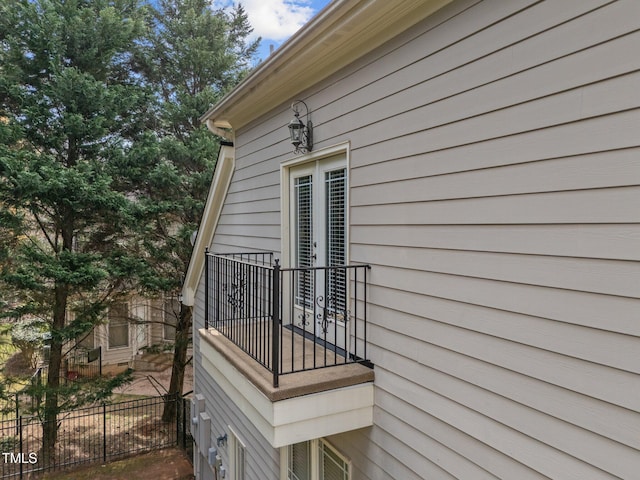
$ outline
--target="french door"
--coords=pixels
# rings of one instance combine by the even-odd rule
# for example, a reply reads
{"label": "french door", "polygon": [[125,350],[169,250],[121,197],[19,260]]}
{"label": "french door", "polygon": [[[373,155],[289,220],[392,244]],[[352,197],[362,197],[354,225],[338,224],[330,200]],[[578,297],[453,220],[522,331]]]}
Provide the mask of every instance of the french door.
{"label": "french door", "polygon": [[347,269],[335,268],[347,264],[347,172],[345,158],[341,156],[321,160],[292,168],[290,172],[290,198],[291,266],[298,269],[294,278],[295,324],[307,331],[312,330],[318,338],[343,350],[348,350],[348,287]]}

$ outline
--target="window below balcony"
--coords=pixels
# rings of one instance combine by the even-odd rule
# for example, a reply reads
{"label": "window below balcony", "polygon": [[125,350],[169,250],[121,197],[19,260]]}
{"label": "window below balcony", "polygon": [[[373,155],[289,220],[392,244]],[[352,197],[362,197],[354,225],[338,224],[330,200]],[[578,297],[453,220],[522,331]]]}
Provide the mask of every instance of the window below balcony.
{"label": "window below balcony", "polygon": [[286,450],[287,462],[287,475],[286,480],[350,480],[350,465],[348,460],[323,439],[316,439],[288,446]]}
{"label": "window below balcony", "polygon": [[244,444],[230,427],[230,462],[231,480],[245,480],[246,448]]}

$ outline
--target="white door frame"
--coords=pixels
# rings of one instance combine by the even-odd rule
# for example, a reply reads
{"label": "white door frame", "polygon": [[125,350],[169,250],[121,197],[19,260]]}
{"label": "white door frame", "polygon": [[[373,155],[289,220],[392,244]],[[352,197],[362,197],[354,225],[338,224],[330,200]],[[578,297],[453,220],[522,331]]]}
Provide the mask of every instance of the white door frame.
{"label": "white door frame", "polygon": [[[282,241],[281,264],[283,268],[292,267],[295,256],[295,245],[292,240],[295,227],[292,198],[294,179],[308,175],[313,175],[315,179],[324,177],[323,172],[344,168],[347,170],[346,198],[345,263],[348,263],[349,253],[349,204],[348,200],[349,184],[349,143],[343,143],[281,163],[281,219]],[[313,228],[315,237],[318,231],[323,232],[324,228],[322,224],[324,206],[322,201],[324,185],[324,181],[319,185],[313,185],[313,204],[319,207],[314,209]],[[336,335],[331,326],[326,334],[327,341],[349,351],[349,345],[344,345],[344,333],[345,322],[337,322],[335,327],[340,331]],[[326,249],[322,245],[314,250],[317,260],[314,266],[326,266],[328,262],[326,258]],[[289,324],[289,318],[295,318],[296,314],[290,316],[290,312],[282,311],[283,324]],[[313,331],[318,335],[318,323],[315,318],[308,318],[314,325]],[[287,298],[294,293],[288,291],[288,285],[283,285],[283,294]],[[347,332],[347,344],[352,336]],[[315,215],[318,210],[321,215]],[[324,160],[328,162],[320,163]]]}
{"label": "white door frame", "polygon": [[[280,263],[283,268],[287,268],[291,266],[291,261],[292,255],[291,251],[290,220],[291,216],[290,211],[291,200],[290,195],[290,172],[291,168],[297,166],[335,156],[343,155],[347,169],[349,172],[350,158],[349,142],[345,142],[316,151],[291,159],[284,161],[280,164],[280,175],[281,179],[280,184],[281,212],[281,247]],[[347,247],[347,259],[350,254],[349,231],[349,223],[347,219],[346,241]],[[347,178],[347,191],[349,191],[350,177],[348,173]],[[349,218],[349,210],[347,207],[347,218]]]}

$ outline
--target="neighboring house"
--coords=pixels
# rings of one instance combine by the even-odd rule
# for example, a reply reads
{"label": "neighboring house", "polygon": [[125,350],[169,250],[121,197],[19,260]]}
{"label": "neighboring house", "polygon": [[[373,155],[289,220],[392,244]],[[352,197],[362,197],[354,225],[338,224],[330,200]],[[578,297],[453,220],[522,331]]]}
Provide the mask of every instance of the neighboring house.
{"label": "neighboring house", "polygon": [[128,300],[111,305],[106,314],[106,321],[102,324],[98,325],[85,337],[79,342],[79,346],[88,350],[101,347],[102,351],[102,364],[107,367],[107,371],[130,367],[135,368],[135,361],[146,347],[159,346],[174,343],[175,335],[176,312],[179,304],[176,298],[154,299],[133,295]]}
{"label": "neighboring house", "polygon": [[[184,303],[194,306],[194,405],[195,470],[198,479],[434,479],[632,479],[640,476],[640,1],[535,1],[335,0],[202,117],[213,132],[225,137],[183,291]],[[292,103],[301,100],[299,120],[313,122],[313,150],[294,154],[287,127],[293,119]]]}

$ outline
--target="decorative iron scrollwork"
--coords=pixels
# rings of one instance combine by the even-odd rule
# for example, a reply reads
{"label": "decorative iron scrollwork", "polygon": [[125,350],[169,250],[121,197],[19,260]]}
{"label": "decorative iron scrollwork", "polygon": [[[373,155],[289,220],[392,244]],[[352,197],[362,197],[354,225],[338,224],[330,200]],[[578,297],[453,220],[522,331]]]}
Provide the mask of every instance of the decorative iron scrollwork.
{"label": "decorative iron scrollwork", "polygon": [[328,333],[330,324],[335,322],[337,320],[342,320],[345,324],[348,322],[350,315],[350,310],[343,308],[342,309],[338,308],[338,298],[334,295],[330,295],[325,298],[322,294],[316,298],[315,302],[320,311],[316,315],[317,322],[321,327],[324,334]]}
{"label": "decorative iron scrollwork", "polygon": [[312,313],[308,312],[303,312],[305,313],[299,313],[297,316],[299,320],[297,323],[298,326],[303,328],[310,325],[312,323],[308,320]]}
{"label": "decorative iron scrollwork", "polygon": [[226,301],[231,306],[234,313],[238,310],[242,310],[244,308],[246,285],[246,277],[244,272],[237,272],[228,283],[223,284],[222,288],[225,293]]}

